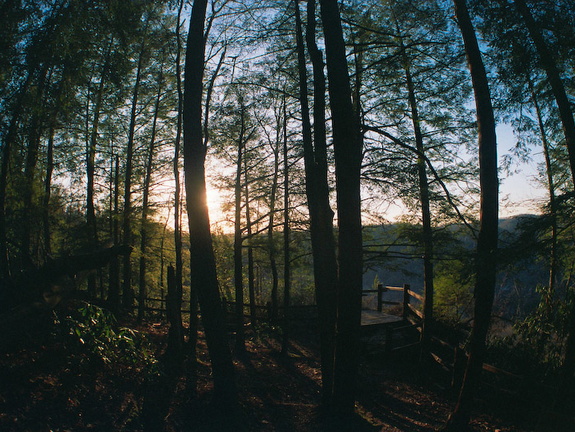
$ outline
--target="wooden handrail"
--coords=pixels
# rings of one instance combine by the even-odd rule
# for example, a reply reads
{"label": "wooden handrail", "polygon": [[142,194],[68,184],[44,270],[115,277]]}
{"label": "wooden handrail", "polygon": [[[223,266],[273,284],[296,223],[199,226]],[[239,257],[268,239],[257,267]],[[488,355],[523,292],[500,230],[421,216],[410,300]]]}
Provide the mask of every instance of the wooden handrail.
{"label": "wooden handrail", "polygon": [[423,319],[423,313],[415,308],[410,304],[408,304],[407,307],[409,312],[410,312],[414,315],[415,315],[421,319]]}
{"label": "wooden handrail", "polygon": [[[386,291],[403,291],[404,289],[404,287],[386,286],[382,286],[383,290]],[[370,290],[362,290],[362,293],[377,293],[378,291],[378,289],[374,289]]]}
{"label": "wooden handrail", "polygon": [[404,287],[399,287],[389,286],[384,287],[389,291],[404,291]]}
{"label": "wooden handrail", "polygon": [[422,295],[415,292],[411,290],[409,290],[409,295],[414,298],[418,300],[423,303],[424,299],[424,297]]}

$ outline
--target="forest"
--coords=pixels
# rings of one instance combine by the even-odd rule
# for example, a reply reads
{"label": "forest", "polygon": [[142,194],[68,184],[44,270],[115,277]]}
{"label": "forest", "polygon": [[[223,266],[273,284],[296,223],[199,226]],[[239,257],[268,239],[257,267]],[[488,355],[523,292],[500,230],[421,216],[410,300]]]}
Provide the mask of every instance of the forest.
{"label": "forest", "polygon": [[[572,0],[183,0],[0,0],[0,431],[504,431],[575,431],[575,9]],[[522,214],[510,212],[502,181],[530,167],[522,187],[542,192]],[[502,141],[502,130],[514,138]]]}

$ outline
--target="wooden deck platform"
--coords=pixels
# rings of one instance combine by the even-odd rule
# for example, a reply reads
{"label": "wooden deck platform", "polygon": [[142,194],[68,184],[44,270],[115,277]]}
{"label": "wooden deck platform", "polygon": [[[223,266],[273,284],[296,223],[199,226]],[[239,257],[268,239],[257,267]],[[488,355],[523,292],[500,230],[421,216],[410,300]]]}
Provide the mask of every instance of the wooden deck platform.
{"label": "wooden deck platform", "polygon": [[362,310],[361,321],[361,326],[363,327],[384,325],[402,321],[401,317],[380,312],[372,310]]}

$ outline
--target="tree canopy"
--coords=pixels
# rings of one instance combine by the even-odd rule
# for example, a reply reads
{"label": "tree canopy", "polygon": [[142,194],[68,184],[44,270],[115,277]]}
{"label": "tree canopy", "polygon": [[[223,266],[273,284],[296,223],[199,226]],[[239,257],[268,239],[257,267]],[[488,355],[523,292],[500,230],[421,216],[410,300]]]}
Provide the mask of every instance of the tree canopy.
{"label": "tree canopy", "polygon": [[[31,302],[54,308],[61,298],[82,296],[102,304],[118,316],[130,316],[137,306],[140,322],[154,309],[169,308],[173,331],[168,352],[177,355],[161,367],[181,371],[186,356],[194,366],[198,332],[205,330],[217,395],[225,405],[237,401],[233,355],[245,352],[248,332],[257,332],[264,321],[285,333],[281,352],[289,353],[293,305],[317,305],[323,404],[334,411],[353,415],[361,347],[362,293],[401,270],[406,280],[416,274],[414,292],[422,297],[418,362],[433,362],[432,340],[447,327],[456,333],[472,322],[466,376],[457,409],[447,426],[453,429],[469,422],[466,386],[475,386],[493,339],[501,340],[491,317],[498,314],[515,325],[508,346],[531,346],[535,361],[553,366],[560,401],[569,397],[575,371],[575,306],[572,245],[575,166],[575,10],[571,1],[515,0],[395,1],[203,0],[125,1],[3,0],[0,5],[0,312],[9,313]],[[523,181],[539,198],[527,206],[530,215],[506,230],[505,182],[524,168],[536,173]],[[518,275],[531,266],[546,276],[524,283]],[[185,338],[182,325],[181,307],[191,315]],[[225,305],[235,300],[231,332]],[[179,372],[166,375],[165,389],[175,385]],[[263,318],[257,309],[269,303],[270,316]],[[234,353],[226,341],[231,334],[235,338]]]}

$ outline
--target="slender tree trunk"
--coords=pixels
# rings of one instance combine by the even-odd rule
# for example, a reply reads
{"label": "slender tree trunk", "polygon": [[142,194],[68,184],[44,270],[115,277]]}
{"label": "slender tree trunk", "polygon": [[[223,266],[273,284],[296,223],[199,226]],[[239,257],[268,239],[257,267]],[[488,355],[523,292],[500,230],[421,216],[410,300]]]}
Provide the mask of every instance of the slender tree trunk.
{"label": "slender tree trunk", "polygon": [[482,60],[480,51],[465,0],[454,0],[456,16],[463,38],[475,95],[478,133],[480,181],[481,192],[480,215],[480,228],[477,245],[474,320],[470,340],[468,361],[457,404],[446,425],[444,430],[455,431],[465,430],[468,426],[472,406],[486,351],[486,339],[489,328],[495,289],[498,239],[498,191],[496,127],[486,72]]}
{"label": "slender tree trunk", "polygon": [[244,154],[244,132],[245,132],[243,119],[244,115],[244,108],[242,104],[240,109],[241,123],[239,136],[237,144],[236,175],[234,189],[235,204],[234,225],[234,247],[233,251],[234,265],[235,310],[236,322],[236,333],[235,346],[237,351],[241,353],[245,351],[244,317],[243,313],[244,295],[243,276],[242,229],[241,222],[242,200],[242,177]]}
{"label": "slender tree trunk", "polygon": [[[204,118],[202,128],[203,126],[203,130],[204,138],[203,136],[204,143],[207,147],[209,140],[209,131],[210,107],[212,99],[213,93],[217,78],[220,76],[220,70],[223,65],[226,58],[227,46],[224,46],[217,65],[215,70],[210,79],[206,90],[205,107]],[[231,85],[233,82],[233,71],[230,83]]]}
{"label": "slender tree trunk", "polygon": [[106,76],[107,75],[109,56],[111,51],[112,43],[110,42],[103,67],[102,68],[98,89],[95,95],[95,100],[92,127],[89,140],[86,149],[86,178],[87,182],[86,205],[86,221],[89,234],[89,238],[92,243],[92,246],[96,246],[98,242],[96,220],[94,200],[95,153],[96,153],[99,130],[100,116]]}
{"label": "slender tree trunk", "polygon": [[150,374],[146,383],[142,408],[141,417],[145,432],[154,432],[164,430],[166,416],[168,415],[170,404],[180,376],[183,359],[183,332],[181,315],[182,297],[178,293],[174,268],[171,264],[168,268],[167,282],[168,286],[168,292],[166,308],[168,320],[170,325],[168,333],[168,342],[165,353],[158,366],[162,372],[157,374]]}
{"label": "slender tree trunk", "polygon": [[253,248],[252,244],[253,238],[250,201],[249,187],[246,158],[244,156],[244,163],[245,181],[244,188],[245,205],[246,227],[247,249],[248,279],[248,289],[250,304],[251,324],[253,328],[257,322],[256,299],[256,291],[255,280],[254,261]]}
{"label": "slender tree trunk", "polygon": [[108,178],[108,235],[109,239],[113,239],[113,231],[114,209],[114,168],[115,160],[114,147],[112,144],[110,148],[110,153],[109,166],[110,174]]}
{"label": "slender tree trunk", "polygon": [[202,139],[202,96],[206,35],[204,35],[204,26],[207,4],[207,0],[195,0],[192,9],[187,43],[185,73],[185,93],[183,109],[184,119],[184,158],[186,197],[189,223],[191,262],[191,281],[198,294],[207,343],[213,370],[215,397],[220,402],[223,409],[235,404],[237,397],[235,374],[224,325],[224,316],[220,301],[214,253],[210,228],[208,209],[206,203],[205,164],[206,148]]}
{"label": "slender tree trunk", "polygon": [[[117,256],[115,256],[110,260],[109,273],[109,278],[108,301],[110,308],[114,313],[118,313],[120,308],[120,271],[119,260]],[[120,183],[119,168],[120,164],[119,155],[115,155],[115,161],[113,173],[114,177],[114,183],[113,200],[112,225],[112,241],[115,246],[119,245],[119,187]]]}
{"label": "slender tree trunk", "polygon": [[[175,184],[174,195],[174,233],[175,255],[175,282],[177,290],[177,294],[181,300],[183,296],[183,261],[182,244],[181,221],[181,192],[180,169],[180,157],[182,128],[183,106],[184,96],[182,86],[181,61],[181,38],[180,31],[182,10],[184,6],[184,0],[179,0],[178,9],[176,31],[177,52],[176,53],[176,84],[178,100],[178,111],[174,149],[173,166],[172,165]],[[197,349],[198,327],[198,317],[197,294],[191,285],[190,290],[190,308],[187,351],[188,365],[187,371],[188,385],[188,390],[192,396],[195,396],[197,391]]]}
{"label": "slender tree trunk", "polygon": [[329,189],[327,167],[327,146],[325,124],[325,77],[323,73],[323,56],[316,43],[315,1],[311,0],[307,6],[307,17],[306,40],[313,66],[314,90],[314,130],[312,134],[307,88],[307,75],[299,6],[296,5],[296,41],[298,53],[299,89],[299,96],[301,108],[305,172],[306,176],[306,192],[311,223],[310,227],[314,265],[314,277],[319,316],[320,348],[322,375],[322,403],[327,406],[331,404],[333,392],[335,340],[335,330],[337,299],[337,279],[338,273],[335,243],[333,231],[333,213],[329,201]]}
{"label": "slender tree trunk", "polygon": [[55,97],[55,102],[53,110],[50,116],[48,139],[46,154],[46,175],[44,181],[44,192],[42,209],[44,250],[47,257],[51,255],[52,251],[51,238],[50,213],[50,202],[51,196],[52,178],[54,167],[54,138],[58,117],[62,102],[62,95],[64,91],[65,84],[68,78],[67,69],[64,69]]}
{"label": "slender tree trunk", "polygon": [[[109,63],[113,42],[111,37],[107,50],[101,72],[97,91],[95,95],[95,100],[92,127],[89,139],[86,146],[86,224],[88,236],[88,241],[91,248],[95,249],[98,244],[97,224],[94,200],[95,168],[95,160],[99,135],[99,127],[105,83],[107,74],[109,67]],[[88,291],[91,296],[95,296],[96,290],[96,281],[95,274],[91,273],[88,277]]]}
{"label": "slender tree trunk", "polygon": [[44,190],[42,214],[43,224],[43,234],[45,255],[50,256],[52,252],[51,241],[50,216],[50,209],[51,187],[54,166],[53,151],[54,147],[55,121],[52,121],[49,131],[49,135],[46,154],[46,174],[44,182]]}
{"label": "slender tree trunk", "polygon": [[20,110],[18,107],[13,115],[1,149],[2,161],[0,176],[0,279],[8,279],[10,275],[9,264],[7,231],[6,226],[7,222],[6,217],[6,201],[7,189],[10,166],[12,155],[12,150],[13,142],[17,133]]}
{"label": "slender tree trunk", "polygon": [[[433,262],[434,255],[433,248],[433,234],[431,220],[430,197],[425,157],[425,150],[421,128],[419,113],[413,79],[407,57],[404,50],[404,66],[408,91],[408,98],[411,111],[416,147],[418,153],[417,160],[419,187],[423,234],[423,243],[424,251],[423,255],[424,273],[424,290],[423,319],[421,357],[422,360],[429,353],[433,322],[433,303],[434,285]],[[402,49],[405,49],[402,42]]]}
{"label": "slender tree trunk", "polygon": [[335,158],[339,237],[338,244],[339,279],[338,284],[338,311],[333,403],[336,410],[344,415],[353,414],[356,393],[355,388],[359,358],[359,340],[361,316],[362,264],[362,239],[360,177],[362,155],[361,132],[352,103],[351,89],[347,66],[345,47],[337,0],[320,0],[326,50],[326,60],[329,86],[330,104],[332,114],[333,140]]}
{"label": "slender tree trunk", "polygon": [[176,31],[177,46],[176,59],[176,82],[178,101],[178,112],[176,130],[176,135],[174,149],[174,155],[172,165],[175,185],[174,192],[174,233],[175,255],[175,282],[178,288],[178,292],[182,291],[183,264],[182,251],[181,220],[181,192],[180,169],[180,156],[183,108],[183,95],[181,73],[181,49],[180,22],[184,0],[179,0]]}
{"label": "slender tree trunk", "polygon": [[543,36],[538,24],[536,22],[525,0],[515,0],[515,4],[525,23],[531,37],[534,43],[542,65],[545,71],[558,107],[561,121],[565,137],[565,141],[569,156],[569,160],[573,182],[575,185],[575,121],[573,115],[573,111],[557,66],[552,54]]}
{"label": "slender tree trunk", "polygon": [[[40,143],[42,134],[42,123],[40,117],[41,113],[37,112],[32,115],[29,127],[28,134],[28,143],[24,171],[23,203],[24,215],[22,222],[23,226],[22,251],[23,262],[27,265],[33,264],[33,257],[37,251],[32,251],[32,239],[35,214],[34,208],[36,173]],[[44,92],[48,73],[48,69],[45,65],[40,73],[37,87],[35,90],[35,98],[39,106],[43,107]]]}
{"label": "slender tree trunk", "polygon": [[160,268],[159,276],[160,298],[164,299],[166,295],[164,290],[165,286],[165,281],[167,278],[167,273],[164,277],[165,261],[165,244],[166,234],[168,226],[171,216],[171,212],[172,208],[169,206],[165,222],[163,226],[162,233],[160,240],[159,256]]}
{"label": "slender tree trunk", "polygon": [[[140,235],[139,292],[138,315],[139,320],[143,319],[145,311],[147,294],[146,277],[148,237],[147,229],[149,208],[149,197],[153,165],[156,148],[156,138],[157,122],[159,113],[161,97],[163,89],[163,64],[161,64],[158,80],[158,89],[155,103],[149,150],[143,188],[143,196]],[[173,284],[177,293],[177,286],[176,276],[174,270]]]}
{"label": "slender tree trunk", "polygon": [[283,276],[284,282],[284,295],[283,299],[284,315],[284,321],[282,339],[282,346],[281,353],[287,355],[289,351],[289,341],[291,317],[290,311],[291,281],[290,242],[290,218],[289,207],[290,203],[289,194],[289,158],[287,132],[287,113],[285,96],[282,101],[283,115],[283,152],[284,196],[283,244],[284,258],[284,272]]}
{"label": "slender tree trunk", "polygon": [[549,277],[548,290],[546,298],[547,307],[551,307],[551,301],[554,295],[557,276],[558,263],[557,246],[558,227],[557,223],[556,206],[555,185],[553,175],[553,170],[550,153],[550,145],[548,141],[542,114],[535,90],[529,76],[529,85],[531,93],[531,98],[533,102],[537,118],[538,125],[542,143],[546,169],[549,198],[549,205],[551,220],[551,247],[549,259]]}
{"label": "slender tree trunk", "polygon": [[18,135],[18,127],[22,115],[23,103],[23,97],[27,94],[32,78],[32,74],[28,74],[26,80],[15,98],[12,108],[12,116],[2,143],[0,149],[0,153],[2,157],[2,162],[0,166],[0,279],[10,277],[6,212],[6,207],[8,180],[12,157],[12,150]]}
{"label": "slender tree trunk", "polygon": [[167,302],[167,316],[170,326],[168,336],[168,342],[166,350],[167,360],[168,365],[173,367],[178,371],[175,371],[175,375],[179,376],[179,370],[181,367],[183,359],[183,348],[184,340],[181,308],[182,310],[182,296],[178,289],[176,281],[175,268],[169,264],[168,269],[167,283],[168,287]]}
{"label": "slender tree trunk", "polygon": [[281,116],[278,115],[276,131],[276,141],[275,145],[272,149],[274,162],[273,163],[274,168],[270,193],[269,220],[267,235],[268,251],[270,263],[270,268],[272,275],[272,287],[271,291],[272,311],[272,321],[277,321],[278,315],[278,307],[279,303],[278,296],[279,277],[276,257],[277,253],[275,243],[274,232],[276,205],[280,162],[279,157],[279,149],[281,137]]}
{"label": "slender tree trunk", "polygon": [[[132,185],[134,144],[134,139],[136,124],[138,101],[145,49],[145,41],[143,40],[141,44],[137,67],[136,76],[132,96],[132,102],[126,154],[126,161],[124,191],[123,236],[123,243],[126,245],[131,245],[132,241]],[[132,286],[132,277],[131,256],[128,254],[124,256],[123,265],[122,303],[124,307],[128,308],[132,306],[134,297]]]}

